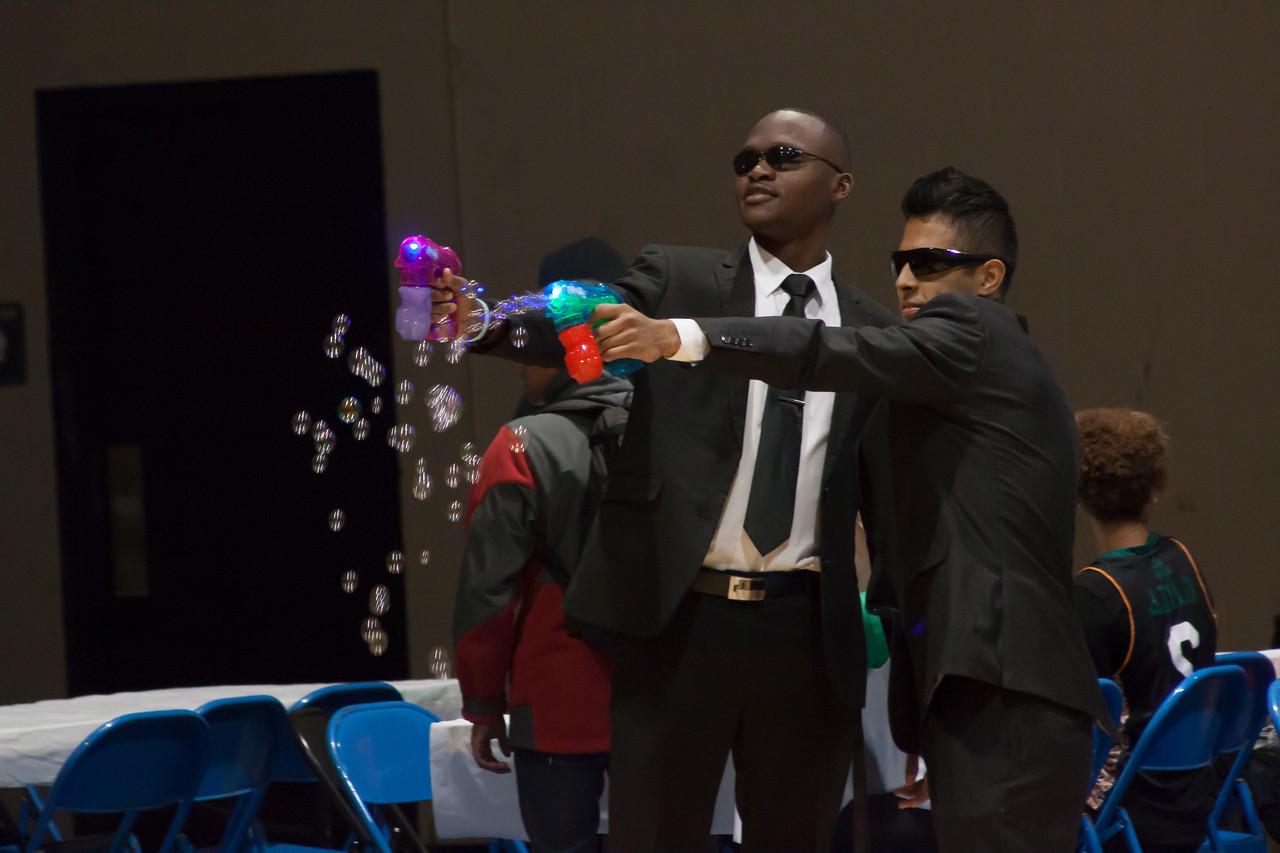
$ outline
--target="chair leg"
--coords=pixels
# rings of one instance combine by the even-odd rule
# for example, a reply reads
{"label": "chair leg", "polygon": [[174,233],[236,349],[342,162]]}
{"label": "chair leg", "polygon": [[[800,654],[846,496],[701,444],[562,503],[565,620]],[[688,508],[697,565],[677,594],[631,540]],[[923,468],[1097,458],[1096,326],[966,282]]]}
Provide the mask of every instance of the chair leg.
{"label": "chair leg", "polygon": [[180,831],[193,807],[194,800],[187,800],[180,803],[161,844],[156,853],[169,853],[173,847]]}
{"label": "chair leg", "polygon": [[135,810],[125,814],[118,826],[109,848],[109,853],[121,853],[129,842],[131,837],[133,827],[137,819],[138,814]]}

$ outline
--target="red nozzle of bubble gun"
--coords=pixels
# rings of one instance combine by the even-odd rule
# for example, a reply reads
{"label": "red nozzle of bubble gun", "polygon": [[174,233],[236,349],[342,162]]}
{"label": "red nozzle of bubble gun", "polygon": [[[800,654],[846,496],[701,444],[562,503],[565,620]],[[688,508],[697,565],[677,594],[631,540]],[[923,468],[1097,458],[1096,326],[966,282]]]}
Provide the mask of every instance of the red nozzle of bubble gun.
{"label": "red nozzle of bubble gun", "polygon": [[561,331],[558,336],[565,350],[565,369],[576,382],[583,384],[596,380],[602,375],[603,363],[595,339],[591,333],[589,322],[568,327]]}

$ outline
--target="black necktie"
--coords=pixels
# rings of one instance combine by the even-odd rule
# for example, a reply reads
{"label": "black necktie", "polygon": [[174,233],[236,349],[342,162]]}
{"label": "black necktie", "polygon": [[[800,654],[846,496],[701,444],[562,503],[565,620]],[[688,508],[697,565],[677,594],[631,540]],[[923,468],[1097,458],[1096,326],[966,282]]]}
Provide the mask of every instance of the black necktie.
{"label": "black necktie", "polygon": [[[762,556],[770,553],[789,538],[795,506],[796,482],[799,471],[805,392],[780,389],[769,386],[765,402],[761,431],[744,525],[745,530]],[[805,275],[792,273],[780,285],[791,299],[781,315],[787,317],[804,317],[804,303],[816,288],[813,280]]]}

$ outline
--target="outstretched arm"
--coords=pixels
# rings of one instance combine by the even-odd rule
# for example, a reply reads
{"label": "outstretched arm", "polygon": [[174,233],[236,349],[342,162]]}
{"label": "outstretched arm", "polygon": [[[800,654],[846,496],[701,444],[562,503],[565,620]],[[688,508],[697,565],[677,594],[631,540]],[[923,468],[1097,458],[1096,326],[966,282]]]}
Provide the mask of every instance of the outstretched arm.
{"label": "outstretched arm", "polygon": [[[960,398],[982,363],[986,342],[985,327],[971,298],[948,295],[934,299],[909,323],[884,328],[827,326],[819,321],[796,318],[717,317],[695,319],[705,338],[705,358],[699,362],[704,368],[728,375],[761,379],[777,387],[813,390],[852,391],[919,403],[943,403]],[[650,362],[675,356],[681,341],[674,321],[641,318],[624,306],[599,306],[595,316],[609,320],[596,331],[604,359],[635,358]]]}

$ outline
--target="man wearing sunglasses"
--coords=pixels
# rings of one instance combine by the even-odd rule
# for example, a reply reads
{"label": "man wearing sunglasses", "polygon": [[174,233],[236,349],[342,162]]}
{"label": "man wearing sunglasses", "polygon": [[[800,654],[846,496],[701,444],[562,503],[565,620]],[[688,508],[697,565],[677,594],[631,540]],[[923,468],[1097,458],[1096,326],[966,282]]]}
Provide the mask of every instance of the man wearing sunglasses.
{"label": "man wearing sunglasses", "polygon": [[872,607],[892,614],[896,637],[892,654],[891,713],[895,739],[906,752],[923,754],[929,769],[928,785],[915,782],[914,767],[899,794],[907,807],[931,797],[938,842],[943,851],[1073,851],[1090,770],[1091,723],[1107,719],[1080,625],[1071,608],[1076,448],[1073,412],[1018,316],[1002,304],[1017,260],[1016,230],[1005,200],[986,183],[949,168],[919,178],[904,197],[905,228],[891,265],[904,324],[888,328],[834,328],[806,318],[651,320],[624,306],[602,306],[596,315],[609,320],[596,330],[603,357],[700,361],[699,370],[762,379],[777,387],[848,391],[885,398],[864,433],[863,467],[873,503],[863,502],[874,554],[869,596]]}
{"label": "man wearing sunglasses", "polygon": [[[725,762],[732,754],[745,851],[820,850],[828,847],[858,732],[867,661],[854,565],[854,518],[858,508],[857,436],[874,403],[847,395],[772,389],[760,382],[730,381],[680,363],[661,363],[634,375],[633,411],[565,606],[571,616],[621,634],[615,653],[610,771],[610,850],[684,852],[705,849]],[[736,251],[650,245],[614,286],[629,306],[653,316],[806,316],[834,326],[889,325],[893,314],[834,277],[828,243],[832,217],[853,186],[845,137],[833,123],[805,110],[779,110],[758,121],[732,162],[737,210],[752,239]],[[558,363],[563,356],[552,328],[544,321],[518,318],[528,329],[527,345],[517,350],[502,323],[472,348],[529,362]],[[437,298],[455,299],[450,279]],[[441,302],[437,313],[447,317],[453,305]]]}

